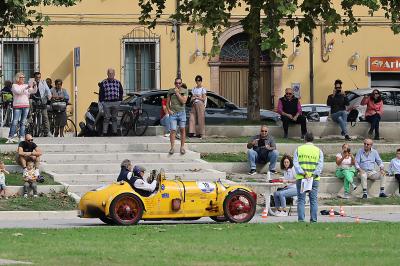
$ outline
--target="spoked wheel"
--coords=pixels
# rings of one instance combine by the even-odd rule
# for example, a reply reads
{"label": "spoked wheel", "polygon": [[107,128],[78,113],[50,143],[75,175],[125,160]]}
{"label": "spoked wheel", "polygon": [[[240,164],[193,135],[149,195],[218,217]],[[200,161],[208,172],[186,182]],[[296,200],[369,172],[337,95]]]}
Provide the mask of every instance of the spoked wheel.
{"label": "spoked wheel", "polygon": [[138,117],[136,118],[134,126],[134,132],[136,136],[142,136],[146,131],[148,127],[149,119],[148,113],[146,111],[142,110]]}
{"label": "spoked wheel", "polygon": [[111,204],[110,209],[110,213],[113,220],[116,224],[121,225],[132,225],[138,223],[141,218],[143,214],[143,205],[140,199],[135,195],[127,193],[119,195],[115,198]]}
{"label": "spoked wheel", "polygon": [[77,135],[77,129],[75,124],[71,119],[67,119],[66,124],[64,128],[64,137],[70,136],[72,137],[76,137]]}
{"label": "spoked wheel", "polygon": [[211,219],[216,222],[225,222],[229,220],[223,215],[221,216],[210,216]]}
{"label": "spoked wheel", "polygon": [[121,136],[126,136],[130,133],[128,132],[133,129],[133,116],[131,112],[125,112],[122,117],[120,123],[120,128]]}
{"label": "spoked wheel", "polygon": [[256,208],[256,201],[247,191],[238,190],[229,194],[226,198],[224,202],[224,212],[226,217],[230,222],[235,223],[245,223],[251,220],[255,214]]}

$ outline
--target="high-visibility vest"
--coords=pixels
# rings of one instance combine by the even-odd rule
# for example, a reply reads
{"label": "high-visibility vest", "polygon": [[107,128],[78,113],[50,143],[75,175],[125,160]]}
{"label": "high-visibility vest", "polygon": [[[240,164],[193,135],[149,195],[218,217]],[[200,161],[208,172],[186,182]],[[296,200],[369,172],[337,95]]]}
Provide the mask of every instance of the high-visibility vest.
{"label": "high-visibility vest", "polygon": [[[316,168],[319,160],[320,158],[320,149],[317,147],[311,144],[306,144],[301,146],[297,148],[298,161],[300,166],[307,175],[308,176],[312,176],[312,175]],[[297,174],[296,175],[296,179],[303,179],[304,177],[303,175]],[[317,177],[313,179],[318,181],[321,177]]]}

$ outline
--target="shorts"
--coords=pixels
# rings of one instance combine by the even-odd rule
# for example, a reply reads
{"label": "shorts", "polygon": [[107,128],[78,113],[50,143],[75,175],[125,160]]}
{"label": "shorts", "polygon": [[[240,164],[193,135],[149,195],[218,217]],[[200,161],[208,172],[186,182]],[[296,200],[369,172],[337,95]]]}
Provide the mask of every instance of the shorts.
{"label": "shorts", "polygon": [[0,190],[5,190],[6,189],[6,185],[4,184],[0,184]]}
{"label": "shorts", "polygon": [[176,131],[177,129],[178,124],[179,126],[179,128],[185,128],[186,124],[186,114],[185,110],[178,112],[173,114],[169,116],[170,124],[170,130],[172,131]]}

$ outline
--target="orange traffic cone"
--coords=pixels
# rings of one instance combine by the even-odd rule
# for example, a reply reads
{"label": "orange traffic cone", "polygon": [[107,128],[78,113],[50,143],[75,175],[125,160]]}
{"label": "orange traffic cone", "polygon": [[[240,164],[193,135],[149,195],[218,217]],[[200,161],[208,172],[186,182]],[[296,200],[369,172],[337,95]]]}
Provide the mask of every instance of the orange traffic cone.
{"label": "orange traffic cone", "polygon": [[339,212],[341,217],[344,217],[345,215],[345,214],[344,210],[342,206],[340,206],[340,211]]}
{"label": "orange traffic cone", "polygon": [[331,218],[334,217],[334,211],[332,207],[329,212],[329,215]]}
{"label": "orange traffic cone", "polygon": [[356,216],[355,223],[360,223],[360,220],[358,216]]}
{"label": "orange traffic cone", "polygon": [[268,216],[268,209],[266,208],[265,207],[262,213],[261,218],[266,219]]}

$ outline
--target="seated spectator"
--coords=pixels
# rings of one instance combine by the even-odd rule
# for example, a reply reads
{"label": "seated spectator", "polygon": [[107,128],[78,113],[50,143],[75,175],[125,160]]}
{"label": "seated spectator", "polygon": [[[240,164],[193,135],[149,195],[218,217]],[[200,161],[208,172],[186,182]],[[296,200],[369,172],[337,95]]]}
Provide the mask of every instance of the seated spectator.
{"label": "seated spectator", "polygon": [[289,184],[283,188],[284,189],[279,190],[274,193],[274,202],[277,209],[275,215],[281,217],[288,216],[286,209],[286,198],[290,198],[296,196],[297,196],[296,180],[295,175],[295,171],[293,167],[293,160],[291,156],[285,154],[282,158],[280,162],[280,167],[283,172],[284,177],[280,180],[284,183]]}
{"label": "seated spectator", "polygon": [[390,175],[394,175],[396,180],[398,181],[399,185],[399,195],[400,193],[400,147],[396,152],[396,158],[392,159],[389,166],[389,173]]}
{"label": "seated spectator", "polygon": [[[359,175],[361,179],[361,183],[363,190],[363,194],[362,199],[368,199],[367,188],[367,179],[376,180],[380,180],[380,192],[379,197],[388,197],[384,192],[385,180],[385,176],[384,165],[379,155],[378,151],[372,148],[374,142],[370,139],[364,139],[364,147],[359,150],[356,155],[356,160],[355,165]],[[375,163],[380,167],[380,171],[375,171]]]}
{"label": "seated spectator", "polygon": [[294,95],[292,88],[286,88],[285,92],[285,96],[279,99],[278,106],[278,113],[281,114],[281,118],[283,126],[284,132],[284,138],[288,138],[288,131],[289,123],[301,124],[301,138],[303,139],[305,134],[307,133],[306,121],[306,117],[302,113],[301,105],[299,100]]}
{"label": "seated spectator", "polygon": [[144,179],[145,168],[141,166],[136,165],[133,169],[133,178],[131,178],[131,183],[133,183],[134,188],[138,189],[140,191],[136,191],[143,196],[150,196],[154,191],[157,185],[157,180],[153,180],[150,184],[145,180]]}
{"label": "seated spectator", "polygon": [[24,189],[24,195],[23,195],[26,199],[28,196],[28,191],[30,187],[33,191],[33,196],[35,197],[39,196],[37,194],[37,180],[39,176],[39,170],[35,168],[35,164],[33,161],[29,160],[26,163],[26,167],[23,172],[24,186],[23,191]]}
{"label": "seated spectator", "polygon": [[118,182],[122,181],[129,182],[133,174],[132,172],[133,166],[130,160],[126,159],[122,161],[121,166],[121,170],[119,175],[117,179],[117,183]]}
{"label": "seated spectator", "polygon": [[353,181],[353,179],[356,174],[355,163],[355,159],[353,154],[352,154],[348,144],[346,143],[342,145],[342,152],[337,154],[336,156],[336,160],[337,168],[335,174],[339,179],[344,179],[344,194],[343,198],[348,199],[350,198],[350,185],[354,191],[357,187]]}
{"label": "seated spectator", "polygon": [[5,165],[3,161],[0,161],[0,196],[1,198],[2,194],[5,199],[9,199],[8,198],[6,195],[6,182],[5,174],[9,174],[9,172],[5,169]]}
{"label": "seated spectator", "polygon": [[170,125],[169,114],[167,108],[167,99],[162,97],[162,100],[161,105],[162,103],[162,108],[160,114],[160,123],[164,128],[164,137],[169,137],[170,135]]}
{"label": "seated spectator", "polygon": [[26,168],[26,164],[27,160],[32,160],[35,164],[35,166],[38,170],[40,162],[40,157],[42,153],[39,147],[33,142],[33,138],[30,134],[26,134],[25,136],[25,140],[20,142],[18,147],[17,150],[17,163],[23,167],[24,168]]}
{"label": "seated spectator", "polygon": [[276,149],[276,144],[273,137],[268,134],[268,128],[266,125],[262,125],[260,130],[260,134],[253,137],[247,145],[248,151],[247,150],[248,159],[250,166],[250,170],[248,174],[252,175],[256,174],[256,163],[263,164],[269,163],[269,171],[272,173],[276,173],[275,167],[277,159],[279,155],[278,151]]}
{"label": "seated spectator", "polygon": [[327,105],[331,107],[331,117],[334,122],[338,123],[341,129],[341,135],[345,137],[346,140],[351,140],[350,136],[348,135],[347,124],[347,117],[348,115],[345,107],[349,105],[349,101],[347,97],[342,89],[342,81],[338,79],[338,80],[335,81],[334,85],[335,87],[333,91],[333,94],[329,95],[327,99]]}
{"label": "seated spectator", "polygon": [[379,134],[379,123],[383,114],[383,103],[381,95],[379,90],[378,89],[374,89],[370,96],[369,94],[365,95],[361,102],[361,105],[366,105],[365,118],[370,124],[369,136],[370,138],[375,130],[375,133],[374,140],[378,140],[380,139]]}

